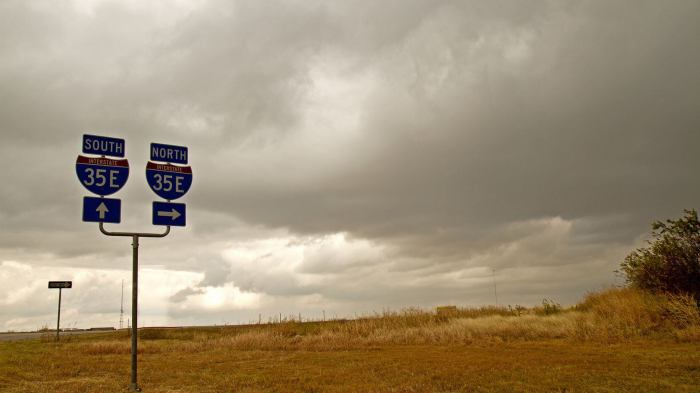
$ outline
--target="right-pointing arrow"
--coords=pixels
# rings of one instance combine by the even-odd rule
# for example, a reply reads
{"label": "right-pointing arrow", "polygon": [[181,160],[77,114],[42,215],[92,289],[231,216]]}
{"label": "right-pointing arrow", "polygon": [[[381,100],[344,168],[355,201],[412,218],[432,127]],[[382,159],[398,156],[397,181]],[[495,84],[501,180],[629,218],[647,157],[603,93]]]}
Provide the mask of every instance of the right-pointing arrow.
{"label": "right-pointing arrow", "polygon": [[181,215],[178,211],[173,208],[172,207],[171,211],[158,211],[157,214],[158,216],[165,217],[171,217],[172,221],[173,220],[177,219]]}
{"label": "right-pointing arrow", "polygon": [[96,210],[99,214],[99,219],[104,219],[107,212],[109,212],[109,210],[104,203],[105,202],[101,202],[96,209]]}

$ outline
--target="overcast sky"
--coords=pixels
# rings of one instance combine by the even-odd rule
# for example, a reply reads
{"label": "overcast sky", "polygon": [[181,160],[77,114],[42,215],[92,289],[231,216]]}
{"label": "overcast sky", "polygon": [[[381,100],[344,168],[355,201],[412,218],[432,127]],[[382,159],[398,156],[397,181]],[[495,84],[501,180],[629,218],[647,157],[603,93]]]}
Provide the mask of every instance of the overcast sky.
{"label": "overcast sky", "polygon": [[122,223],[107,228],[125,231],[152,231],[150,205],[159,198],[148,188],[144,174],[151,141],[188,146],[195,181],[185,198],[188,225],[163,238],[141,240],[140,323],[146,326],[241,323],[277,315],[344,316],[414,306],[508,304],[534,305],[546,298],[571,305],[588,292],[624,282],[613,272],[627,253],[645,243],[652,220],[679,217],[684,208],[700,208],[700,2],[696,1],[267,1],[0,1],[0,199],[0,331],[54,326],[58,292],[47,289],[47,280],[73,280],[73,288],[63,291],[62,327],[118,326],[121,284],[125,281],[125,309],[130,313],[131,239],[103,236],[94,223],[82,223],[82,198],[91,194],[76,179],[75,163],[84,133],[124,138],[131,171],[127,185],[114,196],[122,200]]}

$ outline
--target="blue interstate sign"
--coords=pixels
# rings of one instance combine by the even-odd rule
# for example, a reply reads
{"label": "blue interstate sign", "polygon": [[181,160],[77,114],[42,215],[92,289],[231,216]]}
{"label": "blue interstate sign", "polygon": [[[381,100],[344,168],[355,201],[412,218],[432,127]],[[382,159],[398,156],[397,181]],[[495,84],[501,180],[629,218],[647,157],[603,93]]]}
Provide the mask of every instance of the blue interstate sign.
{"label": "blue interstate sign", "polygon": [[79,155],[76,162],[76,173],[81,183],[90,191],[99,195],[109,195],[114,193],[123,187],[128,179],[129,171],[128,159],[115,159],[99,157],[88,157]]}
{"label": "blue interstate sign", "polygon": [[167,164],[161,164],[152,162],[148,162],[146,170],[146,176],[148,184],[155,193],[162,198],[170,201],[182,197],[189,189],[192,183],[192,172],[191,167],[187,166],[186,167]]}
{"label": "blue interstate sign", "polygon": [[82,153],[89,154],[110,156],[119,157],[125,157],[125,143],[124,139],[91,135],[87,134],[83,134],[83,144]]}
{"label": "blue interstate sign", "polygon": [[188,160],[188,147],[154,143],[151,143],[151,156],[150,161],[159,161],[168,163],[187,164]]}
{"label": "blue interstate sign", "polygon": [[118,223],[120,222],[121,212],[121,200],[108,198],[84,197],[83,204],[83,221],[88,222],[95,222]]}
{"label": "blue interstate sign", "polygon": [[181,203],[153,202],[153,225],[186,226],[186,205]]}

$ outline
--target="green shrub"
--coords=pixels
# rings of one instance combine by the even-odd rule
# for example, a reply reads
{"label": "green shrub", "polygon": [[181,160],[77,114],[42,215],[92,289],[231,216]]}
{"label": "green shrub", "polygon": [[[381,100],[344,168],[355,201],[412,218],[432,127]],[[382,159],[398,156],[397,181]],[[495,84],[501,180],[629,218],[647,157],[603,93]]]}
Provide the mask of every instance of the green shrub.
{"label": "green shrub", "polygon": [[647,242],[650,246],[638,249],[629,254],[621,264],[621,270],[628,282],[635,287],[658,293],[662,292],[678,294],[690,294],[694,297],[696,304],[700,306],[700,224],[696,210],[685,210],[685,216],[677,220],[658,221],[652,224],[652,232],[653,240]]}

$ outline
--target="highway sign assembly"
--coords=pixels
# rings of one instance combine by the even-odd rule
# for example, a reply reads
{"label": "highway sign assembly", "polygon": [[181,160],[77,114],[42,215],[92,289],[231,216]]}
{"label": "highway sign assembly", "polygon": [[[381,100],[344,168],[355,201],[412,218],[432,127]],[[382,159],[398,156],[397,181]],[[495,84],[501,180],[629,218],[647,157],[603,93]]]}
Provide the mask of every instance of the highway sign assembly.
{"label": "highway sign assembly", "polygon": [[120,223],[121,214],[121,200],[119,199],[104,198],[88,197],[84,197],[83,202],[83,221],[88,222],[97,222]]}
{"label": "highway sign assembly", "polygon": [[153,218],[152,223],[154,225],[169,226],[167,225],[176,226],[186,226],[186,205],[181,203],[153,202]]}
{"label": "highway sign assembly", "polygon": [[[108,236],[130,237],[132,241],[132,316],[131,349],[131,377],[130,390],[140,391],[137,381],[138,311],[138,257],[139,239],[144,237],[155,238],[165,237],[169,234],[171,226],[186,226],[186,205],[182,203],[173,203],[169,201],[182,197],[190,189],[192,182],[192,167],[173,164],[188,164],[188,147],[151,143],[150,158],[146,168],[146,178],[151,190],[168,202],[153,202],[152,225],[167,226],[163,233],[122,232],[110,231],[105,228],[104,223],[120,223],[121,215],[121,199],[103,198],[120,190],[128,180],[129,168],[128,161],[125,157],[125,143],[124,139],[84,134],[83,139],[82,153],[101,156],[95,157],[79,155],[76,164],[76,172],[82,185],[101,197],[83,197],[83,221],[99,223],[100,232]],[[60,319],[60,289],[65,287],[56,286],[59,290],[59,321]],[[122,159],[109,158],[117,157]]]}
{"label": "highway sign assembly", "polygon": [[66,288],[67,289],[72,288],[72,281],[48,281],[48,289],[52,289],[59,288],[58,311],[57,319],[56,340],[60,340],[60,315],[61,305],[62,289]]}

